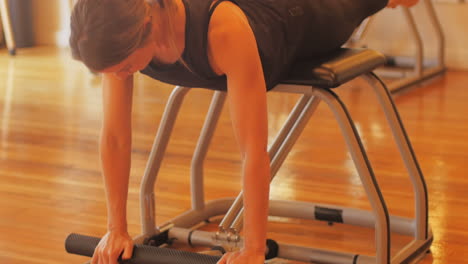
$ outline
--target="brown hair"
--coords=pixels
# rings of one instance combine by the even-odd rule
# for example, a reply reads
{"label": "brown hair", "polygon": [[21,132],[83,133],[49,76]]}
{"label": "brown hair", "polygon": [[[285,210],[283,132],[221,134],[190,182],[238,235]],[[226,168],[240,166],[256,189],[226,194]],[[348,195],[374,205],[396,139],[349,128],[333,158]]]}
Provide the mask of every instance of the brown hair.
{"label": "brown hair", "polygon": [[[99,71],[119,63],[126,58],[137,49],[145,44],[151,34],[152,22],[145,25],[144,21],[147,10],[145,0],[78,0],[74,7],[71,18],[71,29],[70,44],[72,52],[72,56],[76,59],[81,61],[89,68],[95,71]],[[172,15],[176,8],[172,0],[148,0],[152,7],[156,4],[166,12],[161,12],[164,20],[171,22]],[[170,46],[175,47],[173,38],[174,34],[173,23],[167,23],[170,25],[167,31],[170,36],[164,36]]]}

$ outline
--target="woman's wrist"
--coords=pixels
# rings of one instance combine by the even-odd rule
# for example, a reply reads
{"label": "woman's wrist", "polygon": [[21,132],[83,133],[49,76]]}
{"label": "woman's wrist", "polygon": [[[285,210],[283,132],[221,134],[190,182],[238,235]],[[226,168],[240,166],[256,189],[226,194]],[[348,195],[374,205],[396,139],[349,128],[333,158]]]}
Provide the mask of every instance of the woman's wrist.
{"label": "woman's wrist", "polygon": [[242,250],[249,253],[259,255],[265,255],[266,251],[266,245],[245,245]]}
{"label": "woman's wrist", "polygon": [[128,232],[127,228],[127,224],[126,222],[124,223],[109,223],[108,226],[108,231],[113,232]]}
{"label": "woman's wrist", "polygon": [[126,204],[126,200],[108,199],[110,200],[114,200],[114,203],[110,204],[108,210],[108,220],[107,224],[109,232],[110,231],[118,231],[127,232],[127,225]]}

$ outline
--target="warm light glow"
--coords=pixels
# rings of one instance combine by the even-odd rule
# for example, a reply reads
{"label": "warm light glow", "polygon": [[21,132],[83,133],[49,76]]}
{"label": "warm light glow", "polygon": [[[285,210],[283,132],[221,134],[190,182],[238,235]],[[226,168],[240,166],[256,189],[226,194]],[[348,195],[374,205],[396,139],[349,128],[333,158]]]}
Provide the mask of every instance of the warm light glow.
{"label": "warm light glow", "polygon": [[[1,127],[1,149],[3,150],[7,149],[8,145],[8,141],[9,129],[11,110],[13,90],[15,69],[15,62],[12,58],[8,62],[8,67],[5,88],[5,96],[3,102],[3,109]],[[3,159],[6,152],[2,150],[1,154]]]}
{"label": "warm light glow", "polygon": [[376,122],[372,122],[370,125],[371,131],[371,136],[377,140],[382,140],[386,139],[386,134],[382,128],[381,124]]}
{"label": "warm light glow", "polygon": [[[297,200],[297,196],[296,192],[298,181],[296,180],[281,179],[277,179],[272,182],[270,189],[270,199],[278,199],[290,200],[292,201]],[[295,179],[298,177],[286,166],[281,167],[280,171],[281,175],[285,175],[291,179]],[[277,177],[280,177],[279,172]]]}

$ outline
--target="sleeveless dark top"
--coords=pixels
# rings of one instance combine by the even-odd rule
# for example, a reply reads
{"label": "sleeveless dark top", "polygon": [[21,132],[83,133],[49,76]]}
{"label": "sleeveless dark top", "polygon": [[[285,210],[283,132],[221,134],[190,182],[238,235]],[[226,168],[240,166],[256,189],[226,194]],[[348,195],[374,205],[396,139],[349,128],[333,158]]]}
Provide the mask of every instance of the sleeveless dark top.
{"label": "sleeveless dark top", "polygon": [[217,90],[226,90],[227,86],[226,77],[217,75],[211,68],[208,58],[207,49],[207,35],[210,18],[217,5],[224,1],[231,1],[240,7],[245,14],[255,35],[264,73],[267,89],[273,89],[287,74],[289,69],[294,61],[310,57],[321,56],[338,48],[345,43],[359,24],[367,17],[375,13],[386,6],[388,0],[226,0],[221,0],[209,8],[214,0],[183,0],[186,13],[186,22],[185,49],[182,56],[190,70],[179,62],[169,65],[162,66],[151,63],[140,72],[162,82],[181,86],[207,88]]}

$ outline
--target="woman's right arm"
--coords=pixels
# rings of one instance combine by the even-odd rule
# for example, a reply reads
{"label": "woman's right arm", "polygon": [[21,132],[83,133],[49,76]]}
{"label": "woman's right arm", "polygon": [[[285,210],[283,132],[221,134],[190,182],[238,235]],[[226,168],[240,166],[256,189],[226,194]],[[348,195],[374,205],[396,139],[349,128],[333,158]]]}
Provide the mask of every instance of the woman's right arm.
{"label": "woman's right arm", "polygon": [[120,79],[111,73],[104,73],[102,81],[103,91],[103,107],[102,126],[100,138],[100,151],[102,172],[105,186],[107,202],[108,232],[101,240],[95,251],[91,264],[117,264],[117,259],[123,251],[123,259],[127,259],[131,257],[133,248],[133,242],[127,230],[126,210],[129,178],[131,161],[131,118],[132,108],[133,74],[124,79]]}

